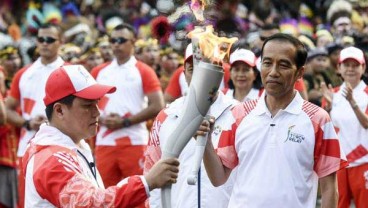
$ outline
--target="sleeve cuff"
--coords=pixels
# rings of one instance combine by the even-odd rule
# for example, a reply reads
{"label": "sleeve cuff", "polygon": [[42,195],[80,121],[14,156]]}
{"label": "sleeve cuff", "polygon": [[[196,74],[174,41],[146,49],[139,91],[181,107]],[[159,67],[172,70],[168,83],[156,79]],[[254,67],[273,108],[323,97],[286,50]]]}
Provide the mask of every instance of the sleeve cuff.
{"label": "sleeve cuff", "polygon": [[150,193],[148,184],[144,176],[140,176],[142,182],[144,186],[146,191],[147,197],[150,197]]}

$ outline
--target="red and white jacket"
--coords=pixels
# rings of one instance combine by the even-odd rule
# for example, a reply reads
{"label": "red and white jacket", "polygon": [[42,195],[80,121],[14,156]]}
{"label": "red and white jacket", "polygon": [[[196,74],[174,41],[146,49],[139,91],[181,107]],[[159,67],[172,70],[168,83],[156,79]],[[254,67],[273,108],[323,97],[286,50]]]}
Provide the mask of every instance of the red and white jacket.
{"label": "red and white jacket", "polygon": [[78,145],[73,142],[71,138],[67,136],[54,127],[44,124],[42,124],[27,150],[23,158],[23,169],[25,177],[20,180],[25,180],[25,207],[133,207],[143,202],[147,199],[149,192],[148,186],[143,176],[134,176],[124,179],[116,185],[105,189],[100,176],[97,170],[93,165],[93,157],[88,145],[82,140]]}

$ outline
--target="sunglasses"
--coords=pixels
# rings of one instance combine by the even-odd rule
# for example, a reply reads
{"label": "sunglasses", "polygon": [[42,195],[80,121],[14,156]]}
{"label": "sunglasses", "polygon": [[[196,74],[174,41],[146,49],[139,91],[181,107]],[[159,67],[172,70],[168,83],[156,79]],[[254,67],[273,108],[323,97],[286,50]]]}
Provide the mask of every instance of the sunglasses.
{"label": "sunglasses", "polygon": [[50,37],[37,37],[37,41],[40,43],[42,43],[46,42],[48,44],[54,43],[57,39]]}
{"label": "sunglasses", "polygon": [[128,39],[121,37],[117,37],[119,38],[110,38],[110,40],[109,40],[111,44],[115,44],[115,43],[119,44],[123,44],[128,41]]}

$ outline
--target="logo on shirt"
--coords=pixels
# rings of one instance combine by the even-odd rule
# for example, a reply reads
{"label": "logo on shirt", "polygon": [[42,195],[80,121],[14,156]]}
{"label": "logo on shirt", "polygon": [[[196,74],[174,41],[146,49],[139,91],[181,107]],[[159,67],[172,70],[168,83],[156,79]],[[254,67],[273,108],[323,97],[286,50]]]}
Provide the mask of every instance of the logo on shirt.
{"label": "logo on shirt", "polygon": [[217,135],[221,133],[222,130],[220,126],[215,126],[213,130],[213,134],[217,136]]}
{"label": "logo on shirt", "polygon": [[292,129],[296,126],[294,125],[293,125],[288,128],[288,132],[286,140],[285,139],[284,143],[288,141],[294,142],[297,143],[301,143],[305,138],[303,135],[293,132],[292,133]]}

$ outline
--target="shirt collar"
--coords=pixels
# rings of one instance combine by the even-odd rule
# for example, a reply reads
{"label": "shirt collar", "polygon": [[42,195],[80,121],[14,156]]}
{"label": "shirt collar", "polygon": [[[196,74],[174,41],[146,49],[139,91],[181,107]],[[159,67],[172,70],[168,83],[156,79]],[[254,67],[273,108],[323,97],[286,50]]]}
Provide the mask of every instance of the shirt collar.
{"label": "shirt collar", "polygon": [[[366,87],[367,86],[363,80],[361,80],[357,86],[352,90],[355,91],[364,91],[364,90]],[[341,86],[339,90],[339,91],[343,92],[341,91],[346,87],[346,83],[344,82]]]}
{"label": "shirt collar", "polygon": [[116,58],[113,59],[111,65],[119,67],[132,67],[136,65],[137,61],[137,59],[133,56],[131,56],[128,61],[123,64],[119,65]]}
{"label": "shirt collar", "polygon": [[87,146],[84,140],[80,140],[80,146],[74,143],[74,142],[71,138],[64,134],[58,129],[54,127],[47,124],[42,124],[40,127],[39,131],[36,133],[35,137],[31,140],[33,144],[40,145],[56,145],[68,148],[69,149],[76,151],[78,149],[87,150],[89,149],[88,144]]}
{"label": "shirt collar", "polygon": [[[296,93],[295,97],[293,99],[286,108],[282,110],[291,114],[297,114],[301,113],[302,109],[302,106],[304,101],[300,94],[295,90],[293,90],[297,92]],[[271,115],[271,114],[268,109],[265,101],[266,93],[266,91],[264,91],[260,97],[258,102],[254,110],[254,113],[257,115],[266,114]]]}
{"label": "shirt collar", "polygon": [[34,65],[39,66],[46,68],[48,68],[55,69],[61,66],[65,63],[63,59],[59,56],[54,62],[44,65],[41,61],[41,60],[40,56],[34,63]]}

